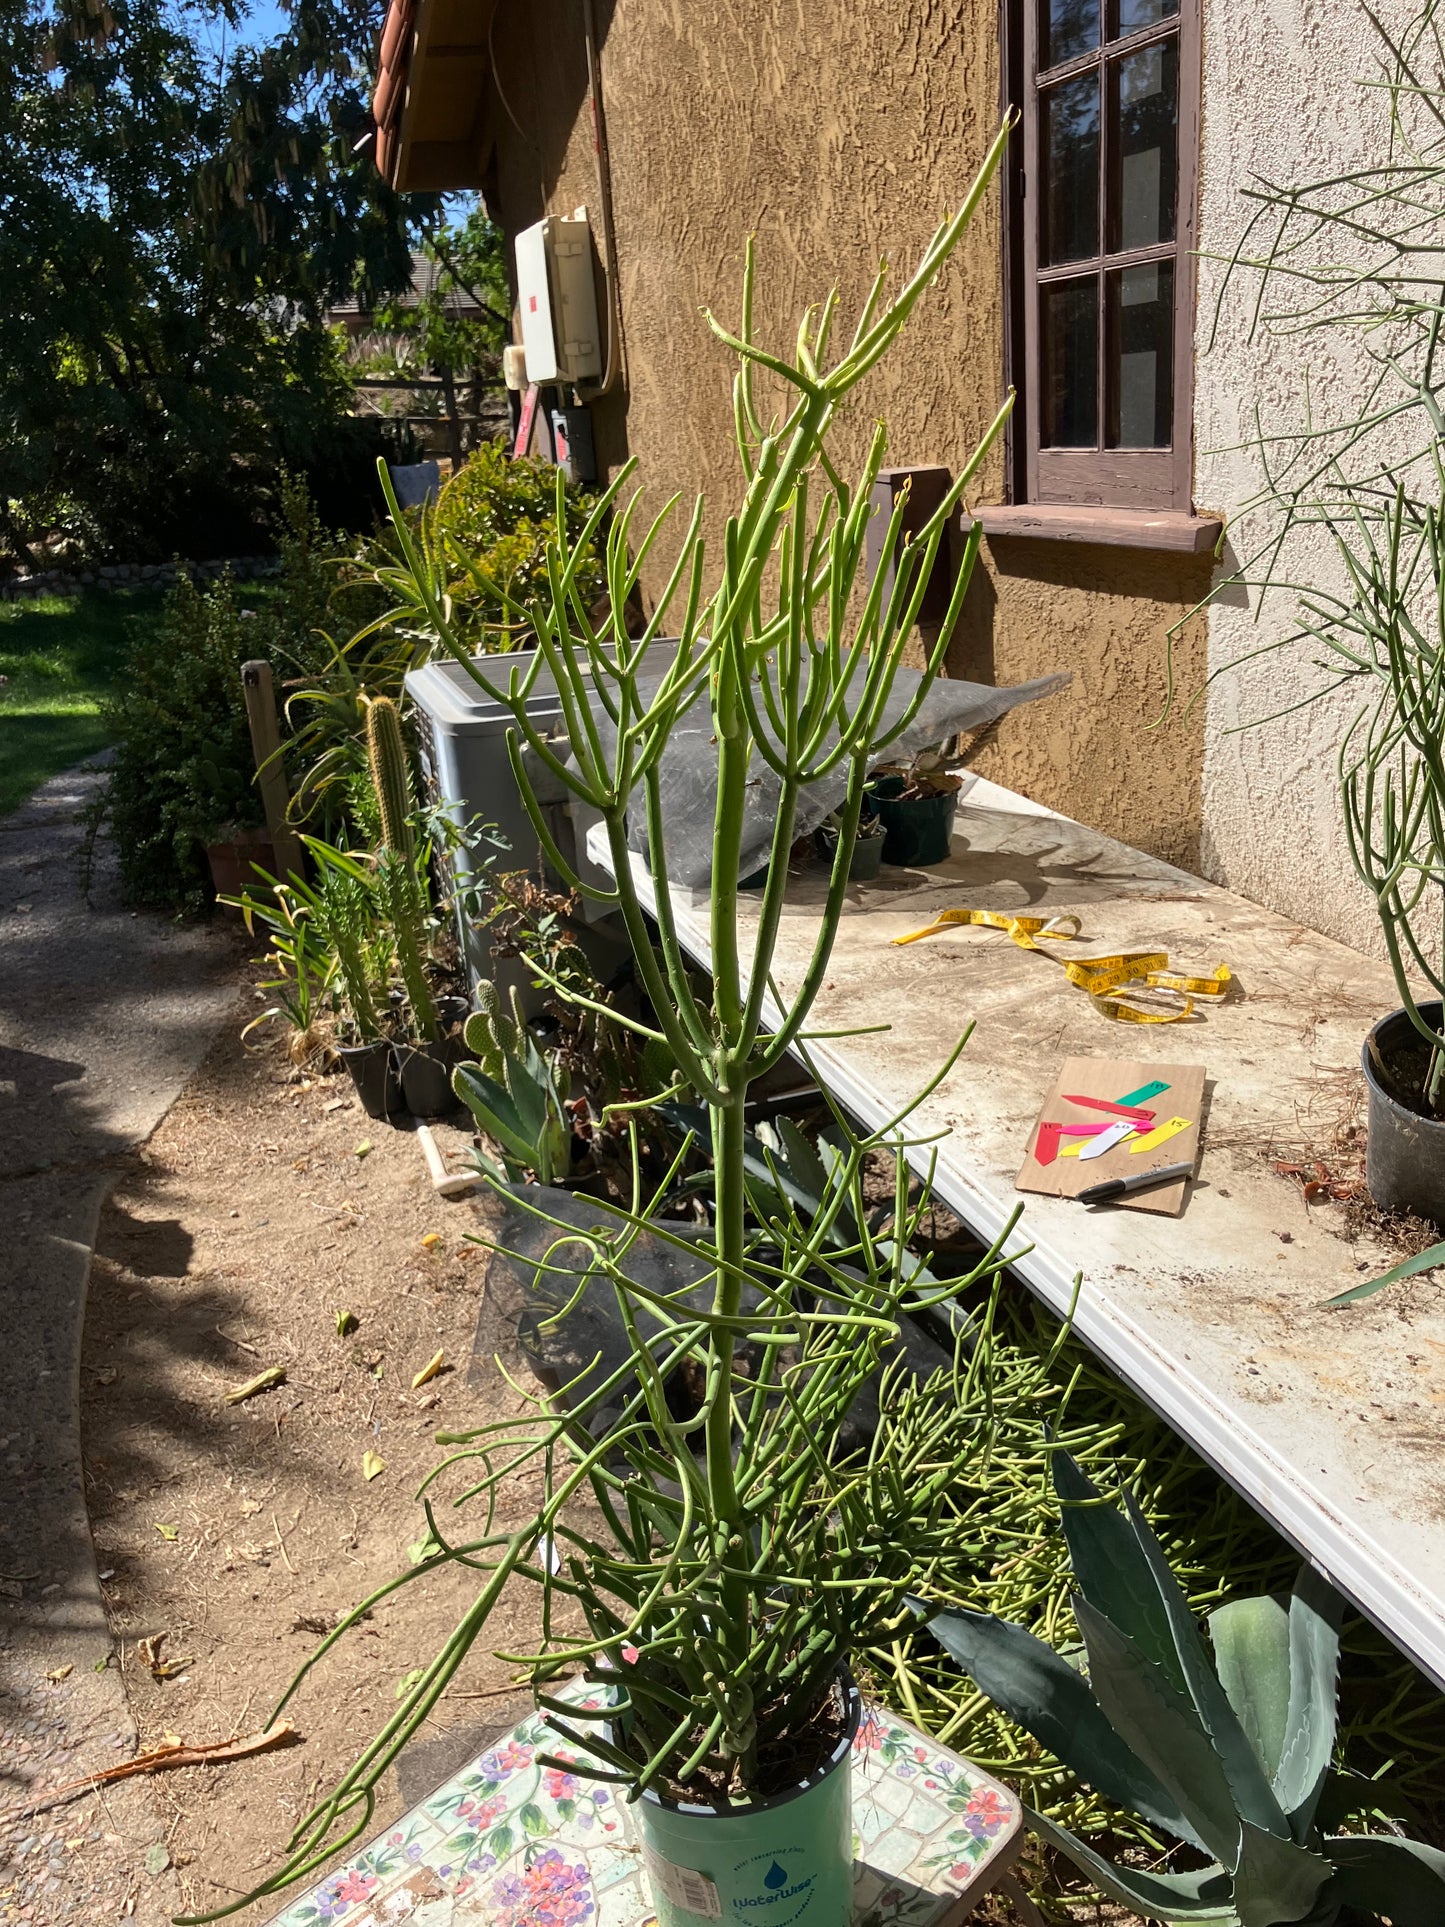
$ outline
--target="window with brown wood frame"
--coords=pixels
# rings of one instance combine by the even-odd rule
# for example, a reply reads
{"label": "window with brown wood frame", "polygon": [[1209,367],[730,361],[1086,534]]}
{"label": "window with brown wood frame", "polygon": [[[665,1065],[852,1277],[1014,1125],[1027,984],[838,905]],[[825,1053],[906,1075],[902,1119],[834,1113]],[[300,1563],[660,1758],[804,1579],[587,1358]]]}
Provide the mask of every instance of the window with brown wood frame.
{"label": "window with brown wood frame", "polygon": [[1192,470],[1191,407],[1200,43],[1199,0],[1005,0],[1006,89],[1023,110],[1009,173],[1010,374],[1020,391],[1010,466],[1011,499],[1027,503],[1190,511]]}

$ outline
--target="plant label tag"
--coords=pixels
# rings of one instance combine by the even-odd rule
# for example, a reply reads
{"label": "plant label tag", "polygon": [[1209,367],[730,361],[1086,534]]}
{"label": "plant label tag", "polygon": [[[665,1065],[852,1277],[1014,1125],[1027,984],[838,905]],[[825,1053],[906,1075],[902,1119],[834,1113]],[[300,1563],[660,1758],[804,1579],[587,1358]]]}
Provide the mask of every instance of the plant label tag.
{"label": "plant label tag", "polygon": [[1078,1153],[1081,1161],[1091,1160],[1104,1156],[1124,1139],[1130,1137],[1136,1128],[1132,1120],[1122,1118],[1084,1143]]}
{"label": "plant label tag", "polygon": [[1127,1147],[1132,1155],[1153,1149],[1191,1127],[1192,1120],[1177,1116],[1162,1123]]}
{"label": "plant label tag", "polygon": [[1156,1079],[1127,1093],[1115,1101],[1121,1106],[1141,1106],[1146,1104],[1154,1097],[1168,1091],[1170,1087],[1168,1083]]}
{"label": "plant label tag", "polygon": [[720,1919],[722,1915],[718,1886],[703,1873],[669,1861],[645,1843],[643,1853],[647,1873],[654,1890],[654,1895],[705,1919]]}

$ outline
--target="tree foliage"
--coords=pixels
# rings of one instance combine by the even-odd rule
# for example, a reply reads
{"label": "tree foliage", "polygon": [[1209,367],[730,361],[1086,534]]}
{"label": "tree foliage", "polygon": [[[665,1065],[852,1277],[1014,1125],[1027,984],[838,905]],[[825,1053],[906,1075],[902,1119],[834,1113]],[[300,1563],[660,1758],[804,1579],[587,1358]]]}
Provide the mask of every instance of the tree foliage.
{"label": "tree foliage", "polygon": [[503,233],[478,205],[457,217],[447,210],[427,228],[418,253],[435,269],[429,285],[416,301],[385,303],[375,316],[379,328],[402,338],[420,362],[477,378],[498,373],[502,348],[508,337],[511,300]]}
{"label": "tree foliage", "polygon": [[236,32],[244,17],[234,0],[7,0],[0,17],[0,421],[0,533],[15,552],[56,528],[96,554],[235,553],[255,542],[283,463],[330,484],[317,490],[329,518],[338,516],[337,493],[375,457],[374,430],[348,419],[349,387],[337,341],[324,322],[326,304],[348,291],[379,301],[408,277],[410,214],[356,148],[371,82],[363,64],[376,44],[381,0],[296,0],[279,39],[257,47]]}

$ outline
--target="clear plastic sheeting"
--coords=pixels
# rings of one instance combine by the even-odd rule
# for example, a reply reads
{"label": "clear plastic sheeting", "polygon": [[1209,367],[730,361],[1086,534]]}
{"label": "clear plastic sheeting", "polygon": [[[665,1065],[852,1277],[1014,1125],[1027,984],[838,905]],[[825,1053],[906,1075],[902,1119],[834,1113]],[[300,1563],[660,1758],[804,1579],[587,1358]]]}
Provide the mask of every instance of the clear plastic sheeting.
{"label": "clear plastic sheeting", "polygon": [[[659,775],[668,876],[676,885],[703,890],[711,883],[718,755],[707,693],[703,688],[679,718],[660,760]],[[1056,693],[1072,679],[1066,670],[1016,686],[997,687],[937,678],[903,734],[878,752],[878,761],[906,762],[916,753],[986,727],[1018,707]],[[773,840],[782,788],[778,775],[759,757],[750,777],[739,876],[745,878],[766,865]],[[847,760],[841,760],[827,776],[801,790],[792,835],[799,838],[814,829],[844,802],[847,784]],[[922,674],[901,666],[896,672],[879,737],[884,738],[917,697]],[[640,802],[628,824],[631,847],[645,853],[646,839]],[[615,739],[614,728],[600,704],[593,704],[594,715],[609,751]],[[644,703],[651,701],[661,682],[661,674],[641,676],[638,691]],[[812,761],[822,760],[840,738],[836,726],[826,732]]]}
{"label": "clear plastic sheeting", "polygon": [[[624,1404],[637,1390],[632,1351],[611,1280],[594,1268],[586,1240],[620,1232],[624,1220],[591,1197],[553,1187],[517,1185],[498,1191],[517,1200],[505,1208],[488,1277],[488,1296],[494,1308],[515,1325],[520,1349],[548,1392],[569,1410],[582,1408],[590,1435],[601,1439],[619,1422]],[[933,1315],[938,1337],[903,1316],[898,1338],[886,1346],[880,1369],[866,1382],[836,1441],[843,1454],[864,1449],[878,1426],[884,1369],[901,1366],[920,1382],[951,1365],[951,1326],[962,1315],[946,1304]],[[625,1274],[654,1293],[675,1296],[677,1315],[712,1305],[713,1272],[704,1249],[695,1254],[643,1232],[629,1251]],[[664,1359],[672,1349],[644,1303],[634,1300],[641,1331],[654,1331],[657,1356]],[[711,1234],[704,1228],[668,1220],[669,1239],[704,1242]],[[669,1404],[698,1390],[695,1376],[685,1369],[669,1382]],[[765,1300],[756,1287],[744,1283],[741,1310],[764,1316]],[[748,1374],[756,1379],[762,1367],[762,1350],[752,1342],[740,1347]],[[588,1406],[598,1389],[619,1374],[620,1382],[603,1402]]]}

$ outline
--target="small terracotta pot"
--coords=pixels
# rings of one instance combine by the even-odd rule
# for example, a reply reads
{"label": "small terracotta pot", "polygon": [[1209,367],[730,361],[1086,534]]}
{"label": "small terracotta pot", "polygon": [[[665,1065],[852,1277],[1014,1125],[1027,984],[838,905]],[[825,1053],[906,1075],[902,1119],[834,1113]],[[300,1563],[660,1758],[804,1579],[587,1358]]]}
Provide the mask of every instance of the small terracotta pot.
{"label": "small terracotta pot", "polygon": [[[232,830],[229,840],[219,840],[206,846],[206,855],[216,896],[239,896],[247,889],[263,885],[252,865],[258,865],[272,875],[277,873],[275,850],[268,830],[264,828]],[[220,904],[222,913],[236,919],[241,918],[242,912],[233,906]]]}

